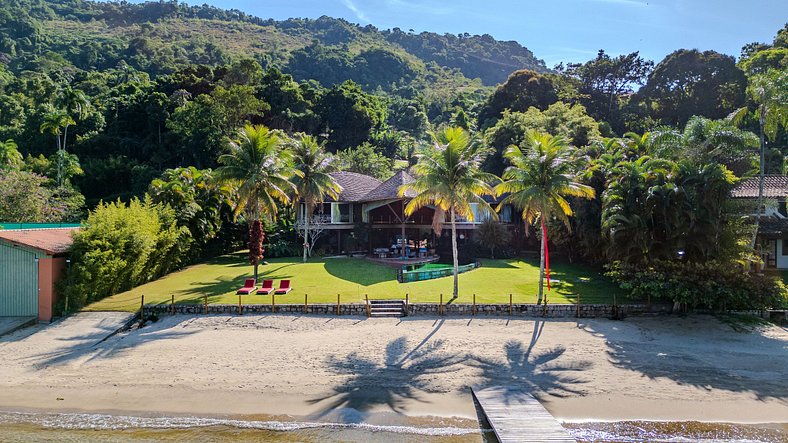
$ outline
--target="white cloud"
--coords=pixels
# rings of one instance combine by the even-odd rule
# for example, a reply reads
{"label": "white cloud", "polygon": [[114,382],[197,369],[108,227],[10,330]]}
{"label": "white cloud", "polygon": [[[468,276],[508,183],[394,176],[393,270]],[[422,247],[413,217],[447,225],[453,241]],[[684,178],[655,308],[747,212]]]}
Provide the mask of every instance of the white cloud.
{"label": "white cloud", "polygon": [[368,23],[371,23],[367,15],[354,4],[352,0],[342,0],[342,2],[347,8],[353,12],[360,21]]}

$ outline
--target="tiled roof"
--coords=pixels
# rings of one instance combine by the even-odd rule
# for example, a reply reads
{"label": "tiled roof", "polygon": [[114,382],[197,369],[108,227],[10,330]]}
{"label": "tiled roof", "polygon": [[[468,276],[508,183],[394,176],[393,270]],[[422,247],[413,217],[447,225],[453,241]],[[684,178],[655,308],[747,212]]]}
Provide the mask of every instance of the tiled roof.
{"label": "tiled roof", "polygon": [[[764,178],[764,197],[771,198],[783,198],[788,196],[788,176],[778,175],[766,175]],[[736,198],[757,198],[759,193],[759,186],[760,178],[757,176],[742,180],[732,191],[732,196]]]}
{"label": "tiled roof", "polygon": [[[400,198],[399,193],[400,187],[405,184],[411,183],[415,180],[403,170],[400,170],[393,176],[381,184],[371,191],[364,197],[363,201],[376,201]],[[409,190],[405,193],[405,197],[411,198],[416,196],[416,192]]]}
{"label": "tiled roof", "polygon": [[40,250],[49,255],[63,254],[69,250],[73,242],[72,233],[76,232],[79,228],[53,228],[51,229],[9,230],[0,230],[0,239],[16,244]]}
{"label": "tiled roof", "polygon": [[788,235],[788,219],[765,217],[760,219],[758,233],[770,237],[777,237],[782,238]]}
{"label": "tiled roof", "polygon": [[381,185],[381,182],[373,177],[362,174],[351,172],[336,172],[331,174],[342,188],[342,190],[337,201],[344,202],[356,202],[365,201],[364,198],[369,192]]}

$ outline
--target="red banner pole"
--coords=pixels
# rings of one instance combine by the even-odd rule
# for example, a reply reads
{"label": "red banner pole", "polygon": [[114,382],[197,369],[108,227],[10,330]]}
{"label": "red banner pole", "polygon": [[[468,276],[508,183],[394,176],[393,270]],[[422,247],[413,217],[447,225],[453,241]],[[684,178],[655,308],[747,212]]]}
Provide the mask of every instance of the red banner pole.
{"label": "red banner pole", "polygon": [[545,225],[543,217],[541,221],[542,224],[542,228],[544,244],[545,262],[545,271],[548,291],[551,290],[549,260],[548,238],[546,232]]}

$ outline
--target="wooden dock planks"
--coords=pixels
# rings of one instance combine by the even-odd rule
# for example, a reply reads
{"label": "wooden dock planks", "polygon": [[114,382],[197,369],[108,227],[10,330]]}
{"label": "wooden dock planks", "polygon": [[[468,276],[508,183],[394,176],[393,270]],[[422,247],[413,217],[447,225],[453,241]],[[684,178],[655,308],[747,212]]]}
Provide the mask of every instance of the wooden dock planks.
{"label": "wooden dock planks", "polygon": [[564,443],[577,443],[570,435],[558,422],[531,394],[524,391],[502,387],[495,387],[479,390],[472,390],[472,394],[483,411],[496,436],[501,443],[515,442],[522,443],[532,442],[537,443],[553,442]]}

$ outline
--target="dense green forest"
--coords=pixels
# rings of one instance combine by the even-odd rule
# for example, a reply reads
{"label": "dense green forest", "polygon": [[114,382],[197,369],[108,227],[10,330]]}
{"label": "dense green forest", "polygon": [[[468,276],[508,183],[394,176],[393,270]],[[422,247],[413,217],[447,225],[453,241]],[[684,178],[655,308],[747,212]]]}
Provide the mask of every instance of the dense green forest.
{"label": "dense green forest", "polygon": [[[723,203],[735,181],[758,171],[759,132],[764,131],[767,173],[783,173],[786,153],[788,26],[777,31],[773,41],[746,44],[737,57],[708,50],[678,49],[659,61],[646,60],[636,52],[613,57],[602,50],[591,60],[548,68],[525,47],[489,37],[382,30],[327,17],[276,21],[249,16],[239,11],[161,1],[143,3],[36,0],[10,0],[0,13],[0,221],[80,221],[101,201],[143,199],[134,206],[162,236],[160,244],[178,245],[178,259],[140,274],[145,279],[232,246],[246,231],[233,221],[234,191],[211,179],[213,171],[244,125],[267,126],[287,147],[303,133],[314,136],[342,169],[387,178],[397,169],[412,166],[431,141],[430,134],[447,126],[462,127],[484,146],[483,170],[501,177],[508,165],[507,148],[527,145],[529,130],[560,136],[574,149],[570,159],[581,181],[595,190],[596,199],[578,201],[570,226],[556,225],[552,240],[565,254],[593,263],[641,264],[672,259],[678,249],[699,264],[715,258],[734,260],[754,251],[740,248],[749,231]],[[265,226],[267,255],[286,255],[298,250],[291,210],[284,207],[277,223]],[[100,206],[104,214],[122,213],[121,206]],[[190,233],[188,243],[177,239],[183,229]]]}

